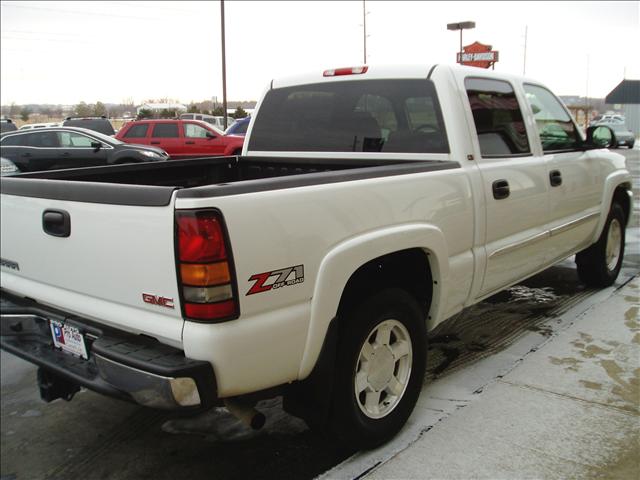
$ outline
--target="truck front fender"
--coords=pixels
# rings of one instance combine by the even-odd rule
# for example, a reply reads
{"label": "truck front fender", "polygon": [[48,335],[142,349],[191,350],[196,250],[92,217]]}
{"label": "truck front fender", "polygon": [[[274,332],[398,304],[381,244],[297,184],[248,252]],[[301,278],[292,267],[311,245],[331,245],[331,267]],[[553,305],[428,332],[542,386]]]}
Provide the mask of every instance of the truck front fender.
{"label": "truck front fender", "polygon": [[382,256],[408,249],[419,248],[425,251],[428,255],[434,286],[429,316],[437,319],[442,303],[442,297],[449,272],[448,251],[444,235],[437,227],[427,224],[417,224],[413,223],[376,230],[349,239],[333,247],[321,261],[311,304],[311,317],[305,347],[299,372],[299,379],[304,379],[310,374],[318,358],[331,320],[336,317],[342,294],[351,276],[362,266],[368,262]]}

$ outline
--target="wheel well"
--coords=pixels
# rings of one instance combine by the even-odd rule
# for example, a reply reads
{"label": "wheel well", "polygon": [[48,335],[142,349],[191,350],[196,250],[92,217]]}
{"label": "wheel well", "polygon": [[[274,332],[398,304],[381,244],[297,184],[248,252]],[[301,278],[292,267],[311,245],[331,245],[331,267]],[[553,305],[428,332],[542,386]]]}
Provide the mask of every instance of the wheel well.
{"label": "wheel well", "polygon": [[630,200],[627,192],[629,188],[626,184],[617,187],[614,193],[612,203],[618,203],[622,208],[624,212],[625,218],[625,225],[629,225],[631,210]]}
{"label": "wheel well", "polygon": [[358,268],[349,279],[342,294],[337,314],[348,310],[365,297],[385,288],[395,287],[404,289],[415,298],[427,314],[430,305],[432,296],[432,276],[427,253],[423,249],[415,248],[400,251],[385,255],[372,260]]}

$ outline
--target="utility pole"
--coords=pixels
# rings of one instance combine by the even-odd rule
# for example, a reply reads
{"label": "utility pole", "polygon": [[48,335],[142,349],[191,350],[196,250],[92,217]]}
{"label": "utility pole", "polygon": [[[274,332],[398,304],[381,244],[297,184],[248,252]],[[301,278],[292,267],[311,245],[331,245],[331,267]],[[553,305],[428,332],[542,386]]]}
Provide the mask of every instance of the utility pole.
{"label": "utility pole", "polygon": [[523,76],[526,75],[526,64],[527,46],[528,26],[527,24],[525,27],[524,52],[523,67]]}
{"label": "utility pole", "polygon": [[367,37],[366,22],[366,0],[363,0],[363,29],[364,33],[363,34],[364,56],[364,63],[366,66],[367,62],[367,58],[366,41]]}
{"label": "utility pole", "polygon": [[586,95],[585,102],[586,106],[585,119],[585,127],[583,128],[587,129],[589,125],[590,104],[589,99],[589,64],[590,58],[588,53],[587,55],[587,59],[586,80]]}
{"label": "utility pole", "polygon": [[221,0],[221,30],[222,60],[223,102],[223,126],[226,131],[227,125],[227,105],[226,82],[226,64],[225,41],[225,25],[224,4],[224,0]]}

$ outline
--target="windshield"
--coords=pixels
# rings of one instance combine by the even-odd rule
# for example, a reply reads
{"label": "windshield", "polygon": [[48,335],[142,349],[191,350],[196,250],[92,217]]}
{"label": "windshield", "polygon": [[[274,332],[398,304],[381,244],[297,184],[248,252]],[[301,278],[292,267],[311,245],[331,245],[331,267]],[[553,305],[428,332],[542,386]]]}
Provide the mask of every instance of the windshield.
{"label": "windshield", "polygon": [[362,152],[447,153],[449,148],[438,100],[432,81],[424,79],[395,80],[373,80],[339,81],[295,86],[269,90],[260,107],[260,112],[255,120],[248,150],[267,151]]}

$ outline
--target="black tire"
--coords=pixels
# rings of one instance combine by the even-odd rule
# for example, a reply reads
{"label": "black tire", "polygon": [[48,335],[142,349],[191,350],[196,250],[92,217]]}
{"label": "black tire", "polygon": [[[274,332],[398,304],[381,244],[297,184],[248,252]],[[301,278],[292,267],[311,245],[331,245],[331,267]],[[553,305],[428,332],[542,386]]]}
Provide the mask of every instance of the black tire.
{"label": "black tire", "polygon": [[[624,255],[625,239],[625,217],[622,207],[615,202],[611,208],[600,237],[596,243],[576,255],[577,272],[580,280],[590,287],[608,287],[614,283],[620,271]],[[611,259],[611,254],[615,252],[619,248],[617,254]],[[607,250],[609,242],[609,260]]]}
{"label": "black tire", "polygon": [[632,140],[630,144],[628,146],[629,149],[633,149],[635,142],[635,140]]}
{"label": "black tire", "polygon": [[[424,317],[416,300],[404,290],[394,288],[385,290],[369,297],[354,307],[341,318],[341,329],[339,337],[332,404],[327,429],[330,436],[346,447],[361,449],[373,448],[389,440],[401,429],[414,408],[422,387],[426,361],[426,329]],[[373,418],[365,412],[368,394],[378,396],[379,418]],[[367,390],[357,393],[356,378],[357,368],[366,379]],[[359,361],[365,342],[369,343],[373,353],[367,361]],[[387,345],[378,344],[380,332],[390,326]],[[411,342],[410,354],[403,342]],[[402,347],[395,350],[404,352],[395,354],[392,347]],[[391,385],[389,375],[398,382]],[[380,365],[376,369],[364,365]],[[404,385],[401,394],[398,385]],[[398,394],[390,393],[396,388]],[[374,391],[373,385],[381,391]],[[410,358],[409,371],[407,367]]]}

